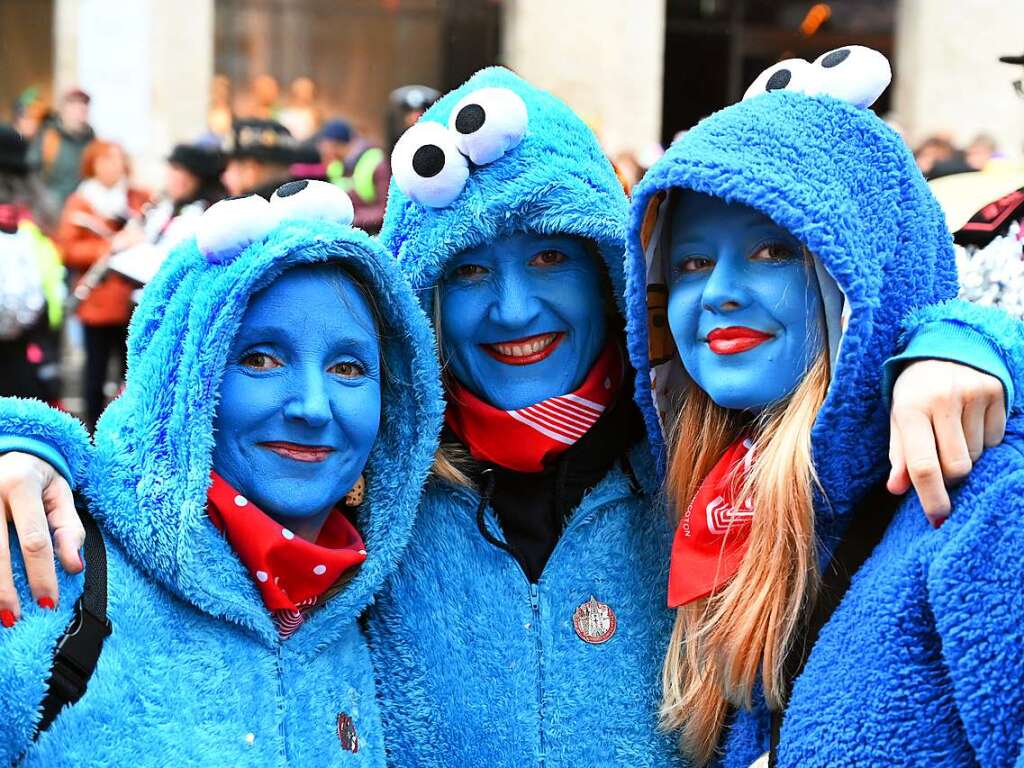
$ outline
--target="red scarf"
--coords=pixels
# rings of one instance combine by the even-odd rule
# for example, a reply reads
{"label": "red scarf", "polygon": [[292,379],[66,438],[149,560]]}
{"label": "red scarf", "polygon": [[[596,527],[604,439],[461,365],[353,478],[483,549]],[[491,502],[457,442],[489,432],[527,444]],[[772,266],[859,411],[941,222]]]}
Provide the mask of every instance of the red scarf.
{"label": "red scarf", "polygon": [[524,408],[506,411],[494,407],[482,401],[452,378],[448,386],[449,397],[445,417],[446,423],[468,448],[475,459],[497,465],[517,472],[534,473],[542,471],[546,463],[566,450],[584,436],[614,400],[620,389],[624,375],[622,354],[616,343],[608,343],[580,387],[571,393],[550,398]]}
{"label": "red scarf", "polygon": [[749,471],[753,457],[750,438],[742,438],[730,446],[702,483],[678,525],[672,547],[668,591],[668,607],[675,608],[708,596],[725,584],[735,575],[746,552],[753,513],[750,498],[737,505],[734,495]]}
{"label": "red scarf", "polygon": [[362,539],[358,531],[337,508],[331,511],[315,543],[305,541],[275,521],[242,496],[214,471],[211,475],[212,483],[208,493],[208,514],[212,522],[225,536],[240,560],[250,573],[260,591],[264,604],[272,614],[282,638],[290,636],[302,622],[302,610],[310,607],[349,570],[365,561],[366,555]]}

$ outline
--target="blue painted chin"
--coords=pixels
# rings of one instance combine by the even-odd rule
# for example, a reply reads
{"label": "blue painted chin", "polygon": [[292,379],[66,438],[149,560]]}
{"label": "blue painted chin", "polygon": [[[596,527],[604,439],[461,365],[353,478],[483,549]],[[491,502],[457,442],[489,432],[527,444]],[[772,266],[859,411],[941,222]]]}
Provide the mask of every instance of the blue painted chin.
{"label": "blue painted chin", "polygon": [[450,371],[464,386],[487,403],[505,410],[519,409],[571,391],[582,383],[604,346],[608,334],[604,277],[597,261],[582,239],[564,235],[544,236],[531,233],[519,233],[464,252],[450,259],[439,286],[441,340]]}
{"label": "blue painted chin", "polygon": [[720,406],[731,409],[758,411],[791,395],[823,349],[822,297],[816,276],[799,242],[765,215],[749,207],[694,192],[682,192],[672,218],[668,270],[670,285],[668,319],[682,362],[692,379]]}
{"label": "blue painted chin", "polygon": [[379,427],[381,402],[378,334],[371,309],[350,276],[336,267],[298,267],[288,271],[251,299],[231,349],[221,386],[216,424],[213,469],[272,518],[292,524],[324,518],[352,487],[365,466]]}

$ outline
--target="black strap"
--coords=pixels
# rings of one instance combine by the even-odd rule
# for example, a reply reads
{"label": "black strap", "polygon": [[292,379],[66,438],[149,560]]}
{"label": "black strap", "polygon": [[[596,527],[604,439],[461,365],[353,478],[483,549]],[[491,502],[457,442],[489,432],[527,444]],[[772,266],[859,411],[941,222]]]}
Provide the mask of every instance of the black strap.
{"label": "black strap", "polygon": [[96,666],[105,639],[111,634],[112,628],[107,615],[107,564],[105,547],[101,532],[83,500],[76,498],[76,508],[85,529],[84,559],[85,563],[84,588],[74,607],[74,616],[56,645],[52,672],[48,682],[48,689],[42,703],[42,717],[34,735],[34,739],[49,727],[63,708],[78,701],[84,693],[88,682]]}
{"label": "black strap", "polygon": [[[850,526],[835,550],[823,576],[817,599],[804,624],[802,631],[791,647],[784,663],[787,699],[793,683],[802,671],[822,629],[834,612],[849,588],[852,577],[862,565],[880,541],[893,517],[901,498],[890,495],[883,482],[876,485],[857,506]],[[780,735],[786,707],[772,713],[769,758],[769,768],[776,768]]]}

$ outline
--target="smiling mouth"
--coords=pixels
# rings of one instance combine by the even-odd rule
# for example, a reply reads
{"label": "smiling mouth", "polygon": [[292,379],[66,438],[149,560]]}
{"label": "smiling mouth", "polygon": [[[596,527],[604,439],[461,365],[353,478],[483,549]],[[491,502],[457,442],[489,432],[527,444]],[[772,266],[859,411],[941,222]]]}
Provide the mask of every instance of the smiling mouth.
{"label": "smiling mouth", "polygon": [[266,448],[281,457],[297,461],[311,463],[321,462],[327,459],[335,450],[327,446],[312,446],[279,441],[259,443],[260,446]]}
{"label": "smiling mouth", "polygon": [[707,334],[708,345],[712,352],[719,355],[733,355],[748,351],[776,337],[772,335],[747,327],[736,326],[732,327],[716,329]]}
{"label": "smiling mouth", "polygon": [[513,365],[529,365],[543,360],[553,353],[559,344],[565,337],[565,333],[547,333],[510,341],[491,344],[483,344],[479,345],[491,356],[502,363]]}

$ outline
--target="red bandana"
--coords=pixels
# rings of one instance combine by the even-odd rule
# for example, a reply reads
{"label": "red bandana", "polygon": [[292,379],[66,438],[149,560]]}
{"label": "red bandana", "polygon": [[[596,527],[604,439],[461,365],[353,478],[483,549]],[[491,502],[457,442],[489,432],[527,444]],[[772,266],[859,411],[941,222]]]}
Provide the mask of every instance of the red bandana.
{"label": "red bandana", "polygon": [[306,541],[279,524],[238,493],[214,471],[211,475],[212,483],[208,493],[208,515],[216,527],[223,533],[241,561],[251,573],[265,605],[272,614],[282,638],[290,636],[302,622],[301,610],[310,607],[350,569],[365,561],[366,555],[361,535],[338,509],[331,511],[315,543]]}
{"label": "red bandana", "polygon": [[749,532],[753,511],[750,498],[737,505],[734,499],[734,490],[740,486],[744,475],[749,472],[753,457],[750,439],[742,438],[730,446],[702,483],[677,527],[672,548],[668,592],[668,607],[674,608],[708,596],[729,581],[735,574],[747,549]]}
{"label": "red bandana", "polygon": [[533,473],[542,471],[546,463],[566,450],[584,436],[614,400],[621,386],[624,374],[622,355],[616,343],[608,343],[581,386],[571,393],[547,399],[523,409],[504,411],[482,401],[453,379],[448,384],[449,395],[445,418],[447,424],[467,447],[474,458],[518,472]]}

